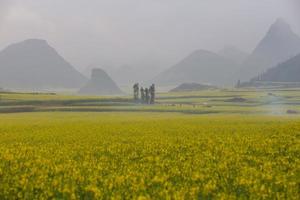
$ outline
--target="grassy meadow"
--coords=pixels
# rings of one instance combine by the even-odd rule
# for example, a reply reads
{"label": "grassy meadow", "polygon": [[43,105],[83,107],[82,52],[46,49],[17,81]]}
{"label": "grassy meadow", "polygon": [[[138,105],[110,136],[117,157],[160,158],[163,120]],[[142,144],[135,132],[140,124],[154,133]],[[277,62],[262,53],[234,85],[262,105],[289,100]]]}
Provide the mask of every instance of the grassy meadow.
{"label": "grassy meadow", "polygon": [[131,97],[92,97],[69,95],[26,93],[0,93],[0,199],[300,199],[300,118],[300,89],[275,91],[269,90],[217,90],[187,93],[164,93],[158,94],[157,104],[151,106],[132,103]]}

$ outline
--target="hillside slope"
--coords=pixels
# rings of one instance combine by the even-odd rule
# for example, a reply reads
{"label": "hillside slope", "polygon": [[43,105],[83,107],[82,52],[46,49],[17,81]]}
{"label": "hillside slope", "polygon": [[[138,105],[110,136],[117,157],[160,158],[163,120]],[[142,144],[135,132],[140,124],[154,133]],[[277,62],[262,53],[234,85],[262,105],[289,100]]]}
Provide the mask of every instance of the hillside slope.
{"label": "hillside slope", "polygon": [[258,45],[246,61],[242,65],[241,69],[236,76],[236,79],[240,79],[246,81],[253,77],[263,73],[268,69],[297,55],[300,51],[300,37],[293,32],[289,24],[282,19],[278,19],[270,28],[266,35]]}
{"label": "hillside slope", "polygon": [[31,39],[15,44],[11,45],[0,52],[0,85],[5,88],[22,89],[44,89],[51,88],[49,89],[58,88],[77,88],[81,86],[86,82],[86,78],[67,62],[63,57],[59,55],[55,49],[53,48],[44,40]]}
{"label": "hillside slope", "polygon": [[203,83],[217,85],[221,85],[232,84],[229,78],[238,68],[237,64],[234,62],[221,56],[211,52],[203,50],[197,50],[181,61],[177,64],[162,73],[153,80],[153,82],[159,85],[168,86],[176,85],[188,82]]}
{"label": "hillside slope", "polygon": [[294,57],[287,61],[275,67],[270,69],[259,78],[263,81],[278,82],[300,82],[300,53],[299,55]]}
{"label": "hillside slope", "polygon": [[92,70],[91,78],[84,87],[79,90],[79,94],[92,95],[118,95],[123,93],[117,85],[109,76],[104,70],[98,68]]}

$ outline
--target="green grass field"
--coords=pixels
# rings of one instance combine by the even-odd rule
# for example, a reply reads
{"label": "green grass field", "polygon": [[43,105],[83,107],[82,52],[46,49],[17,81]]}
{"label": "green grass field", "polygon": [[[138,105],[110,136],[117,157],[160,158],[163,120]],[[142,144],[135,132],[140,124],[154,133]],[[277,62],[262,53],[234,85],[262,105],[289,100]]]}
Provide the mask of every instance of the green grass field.
{"label": "green grass field", "polygon": [[[133,103],[130,97],[88,97],[67,95],[43,94],[0,93],[0,199],[300,199],[300,113],[300,90],[264,91],[244,90],[223,90],[221,91],[206,91],[194,93],[180,93],[158,94],[157,105],[147,106]],[[295,114],[289,114],[287,110],[293,110]]]}

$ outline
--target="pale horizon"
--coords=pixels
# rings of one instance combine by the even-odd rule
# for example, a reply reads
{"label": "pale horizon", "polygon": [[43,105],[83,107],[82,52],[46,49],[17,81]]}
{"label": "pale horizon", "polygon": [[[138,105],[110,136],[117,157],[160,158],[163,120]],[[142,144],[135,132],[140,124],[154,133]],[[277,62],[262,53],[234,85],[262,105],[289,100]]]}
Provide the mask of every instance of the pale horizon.
{"label": "pale horizon", "polygon": [[300,31],[299,18],[296,5],[297,1],[267,0],[262,1],[230,0],[223,3],[190,0],[183,2],[178,0],[174,1],[147,1],[127,0],[122,2],[114,1],[62,1],[55,0],[42,2],[35,0],[0,0],[0,48],[4,49],[8,45],[31,38],[44,39],[52,46],[75,67],[81,72],[91,64],[106,68],[115,68],[125,65],[136,67],[149,67],[153,66],[165,69],[173,65],[195,50],[202,49],[217,52],[225,46],[230,45],[250,53],[264,36],[271,25],[279,18],[285,19],[299,36]]}

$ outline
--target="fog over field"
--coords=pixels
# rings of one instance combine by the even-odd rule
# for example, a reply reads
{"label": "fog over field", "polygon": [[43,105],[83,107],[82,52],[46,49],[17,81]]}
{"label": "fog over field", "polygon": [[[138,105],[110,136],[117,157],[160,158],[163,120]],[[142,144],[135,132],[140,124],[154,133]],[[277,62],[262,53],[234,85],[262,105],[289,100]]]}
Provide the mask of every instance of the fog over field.
{"label": "fog over field", "polygon": [[251,52],[262,38],[272,23],[278,18],[284,18],[293,28],[296,33],[300,33],[299,13],[299,0],[228,0],[224,1],[216,0],[124,0],[91,0],[87,1],[79,0],[0,0],[0,50],[12,43],[22,41],[29,38],[38,38],[47,40],[50,45],[54,46],[63,57],[81,71],[90,65],[98,65],[104,68],[115,68],[124,65],[143,68],[148,67],[167,68],[173,65],[196,49],[203,49],[217,52],[225,45],[232,45],[246,52]]}
{"label": "fog over field", "polygon": [[126,200],[175,199],[283,199],[299,200],[300,140],[300,0],[0,0],[0,199],[62,199],[122,199]]}

